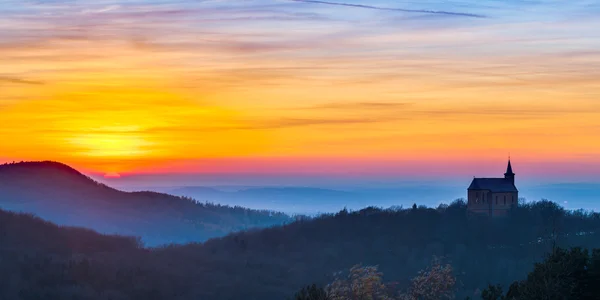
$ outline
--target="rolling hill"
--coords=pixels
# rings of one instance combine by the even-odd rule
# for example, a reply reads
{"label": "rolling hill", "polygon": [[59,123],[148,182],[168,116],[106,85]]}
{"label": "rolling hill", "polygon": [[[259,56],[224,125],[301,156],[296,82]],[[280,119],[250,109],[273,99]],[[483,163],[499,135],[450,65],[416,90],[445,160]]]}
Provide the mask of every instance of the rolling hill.
{"label": "rolling hill", "polygon": [[286,214],[263,210],[252,210],[244,208],[199,203],[190,198],[152,192],[125,192],[114,189],[95,181],[66,165],[54,162],[23,162],[0,166],[0,207],[8,210],[31,213],[60,225],[77,226],[93,229],[102,233],[138,236],[148,245],[155,245],[169,243],[197,242],[225,235],[231,232],[253,228],[280,225],[293,220]]}
{"label": "rolling hill", "polygon": [[515,280],[525,279],[534,262],[542,261],[553,247],[553,241],[538,238],[558,233],[557,244],[564,247],[579,246],[590,248],[600,246],[596,233],[600,230],[600,219],[598,213],[570,212],[548,201],[520,206],[506,219],[494,220],[467,217],[465,204],[458,201],[449,206],[441,206],[435,209],[423,207],[411,209],[385,210],[370,208],[355,212],[346,212],[293,223],[283,226],[237,233],[205,242],[148,249],[141,248],[133,238],[101,235],[89,230],[57,226],[32,216],[0,211],[0,291],[0,299],[177,299],[287,299],[303,286],[313,283],[323,285],[331,282],[336,272],[346,270],[355,264],[378,265],[386,282],[395,282],[401,288],[436,256],[452,264],[457,281],[456,294],[458,300],[470,295],[474,300],[489,283],[501,283],[506,287]]}
{"label": "rolling hill", "polygon": [[208,200],[206,201],[228,205],[241,205],[248,208],[259,209],[267,208],[290,214],[317,215],[324,213],[335,213],[345,208],[349,210],[359,210],[369,206],[387,207],[398,206],[410,207],[415,202],[429,206],[435,206],[450,199],[455,199],[463,195],[463,189],[433,184],[422,185],[418,184],[398,184],[398,186],[373,188],[357,186],[349,186],[334,188],[330,188],[303,186],[287,186],[283,187],[267,186],[243,186],[233,187],[187,186],[165,189],[170,194]]}
{"label": "rolling hill", "polygon": [[[349,209],[356,210],[366,207],[368,202],[369,196],[353,192],[328,189],[304,187],[250,187],[244,188],[234,191],[225,191],[210,187],[194,186],[182,187],[169,190],[170,194],[186,197],[190,197],[198,199],[206,199],[214,203],[218,203],[230,205],[242,205],[246,207],[257,208],[271,207],[278,211],[293,214],[297,213],[311,215],[317,215],[321,213],[336,212],[345,207]],[[376,196],[373,192],[371,199]]]}

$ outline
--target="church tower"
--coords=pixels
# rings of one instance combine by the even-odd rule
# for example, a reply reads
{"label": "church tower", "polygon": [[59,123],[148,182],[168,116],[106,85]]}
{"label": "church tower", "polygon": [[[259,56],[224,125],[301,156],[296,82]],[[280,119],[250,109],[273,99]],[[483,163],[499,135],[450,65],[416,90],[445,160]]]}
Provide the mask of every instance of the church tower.
{"label": "church tower", "polygon": [[510,159],[509,159],[506,173],[504,175],[506,180],[509,180],[514,186],[515,182],[515,175],[512,169],[511,163]]}

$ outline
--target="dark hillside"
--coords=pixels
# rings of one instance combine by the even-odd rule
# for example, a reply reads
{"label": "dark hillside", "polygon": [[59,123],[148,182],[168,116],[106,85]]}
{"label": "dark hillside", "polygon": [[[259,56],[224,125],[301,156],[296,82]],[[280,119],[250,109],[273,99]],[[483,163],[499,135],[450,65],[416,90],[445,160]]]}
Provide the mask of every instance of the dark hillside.
{"label": "dark hillside", "polygon": [[209,238],[221,236],[234,231],[257,227],[267,227],[292,221],[287,215],[266,211],[250,210],[246,208],[197,203],[194,199],[151,192],[123,192],[99,183],[63,164],[52,162],[28,162],[0,165],[0,207],[11,210],[33,213],[43,218],[62,225],[87,227],[102,232],[138,236],[150,245],[196,241],[203,241]]}
{"label": "dark hillside", "polygon": [[600,246],[597,233],[600,228],[599,214],[567,211],[553,203],[544,201],[519,207],[508,218],[495,220],[467,217],[465,203],[458,201],[436,209],[426,208],[387,210],[371,208],[352,213],[344,211],[334,215],[296,222],[280,227],[236,233],[201,244],[177,245],[153,249],[138,248],[135,239],[102,236],[90,231],[58,227],[30,216],[0,213],[0,233],[3,249],[0,255],[0,283],[3,296],[21,295],[20,299],[273,299],[290,297],[303,286],[314,283],[322,285],[332,282],[335,272],[350,269],[354,264],[379,265],[386,281],[397,282],[399,287],[406,287],[409,279],[428,265],[435,255],[451,263],[458,281],[457,297],[472,296],[475,300],[490,283],[507,286],[516,280],[524,280],[535,262],[542,261],[555,246],[592,248]]}
{"label": "dark hillside", "polygon": [[[459,281],[461,296],[471,296],[491,282],[508,284],[525,276],[534,262],[542,259],[554,246],[600,247],[600,240],[596,234],[600,229],[600,215],[581,212],[568,212],[551,202],[544,201],[522,206],[512,212],[510,218],[494,220],[467,216],[465,203],[458,201],[449,206],[442,206],[437,209],[424,208],[397,210],[383,210],[371,208],[352,213],[344,212],[310,221],[298,222],[281,227],[258,231],[238,233],[222,238],[210,240],[202,245],[190,245],[163,250],[163,255],[202,261],[201,265],[219,264],[220,268],[235,270],[236,278],[240,278],[239,284],[248,288],[248,292],[272,293],[281,299],[287,291],[310,283],[324,284],[332,281],[334,272],[348,269],[355,264],[378,265],[388,280],[406,284],[408,279],[427,266],[434,256],[443,257],[453,265]],[[215,272],[209,279],[218,288],[219,282],[232,281],[223,273]],[[231,299],[236,299],[235,294],[231,294]]]}
{"label": "dark hillside", "polygon": [[61,227],[32,215],[15,213],[0,210],[0,250],[6,251],[11,250],[17,250],[21,252],[26,252],[30,251],[57,254],[88,254],[104,252],[123,251],[142,248],[138,238],[113,235],[111,236],[99,234],[91,230],[74,227]]}
{"label": "dark hillside", "polygon": [[61,227],[28,214],[19,214],[0,210],[0,271],[0,299],[130,299],[123,294],[116,285],[120,274],[133,278],[137,277],[132,269],[135,264],[117,266],[118,262],[129,258],[142,256],[150,251],[141,248],[138,238],[102,235],[87,229],[68,227]]}

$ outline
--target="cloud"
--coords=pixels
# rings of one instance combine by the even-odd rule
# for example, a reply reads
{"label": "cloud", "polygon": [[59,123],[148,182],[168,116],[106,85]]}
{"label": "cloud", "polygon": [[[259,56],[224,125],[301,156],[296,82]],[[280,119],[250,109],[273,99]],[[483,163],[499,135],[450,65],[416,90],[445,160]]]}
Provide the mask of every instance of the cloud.
{"label": "cloud", "polygon": [[113,11],[118,9],[122,6],[118,5],[110,5],[105,7],[97,9],[86,9],[81,12],[81,14],[92,14],[103,13]]}
{"label": "cloud", "polygon": [[367,5],[346,3],[332,2],[327,1],[307,0],[291,0],[289,1],[308,3],[329,5],[350,7],[368,9],[377,10],[392,11],[414,13],[436,14],[443,15],[456,16],[478,18],[486,18],[486,16],[484,15],[460,12],[442,11],[433,10],[413,9],[389,8]]}
{"label": "cloud", "polygon": [[460,108],[436,109],[418,109],[407,112],[414,118],[421,118],[435,120],[457,121],[464,120],[470,120],[476,118],[482,118],[500,120],[531,120],[556,119],[566,115],[584,115],[600,111],[600,106],[584,106],[572,108],[532,107],[534,106],[515,108],[509,108],[500,106],[487,105],[483,106],[467,106]]}
{"label": "cloud", "polygon": [[387,110],[390,109],[404,109],[410,107],[415,103],[399,102],[396,103],[392,102],[365,102],[343,103],[339,102],[337,103],[331,103],[309,107],[305,107],[304,109],[329,109],[352,110],[360,110],[383,109]]}
{"label": "cloud", "polygon": [[34,80],[30,80],[12,77],[0,77],[0,84],[3,82],[11,83],[16,84],[36,85],[42,85],[45,83],[43,82]]}
{"label": "cloud", "polygon": [[[154,127],[146,129],[147,133],[167,132],[192,133],[238,131],[269,130],[321,126],[331,127],[336,126],[359,125],[398,122],[412,120],[449,121],[471,120],[476,117],[488,119],[525,120],[555,118],[565,114],[579,114],[588,113],[598,108],[591,107],[567,110],[563,109],[554,109],[546,107],[510,108],[495,106],[485,106],[441,109],[419,108],[411,103],[334,103],[304,108],[309,110],[318,109],[338,109],[345,112],[355,110],[364,112],[359,114],[355,111],[350,115],[337,115],[315,116],[310,115],[300,116],[283,116],[278,118],[274,117],[241,120],[235,123],[218,125],[204,125],[200,126],[176,125],[164,127]],[[535,134],[539,136],[540,132]],[[520,133],[512,133],[516,135]]]}
{"label": "cloud", "polygon": [[402,119],[399,117],[357,117],[355,118],[284,118],[277,120],[264,122],[255,124],[254,126],[246,129],[278,129],[283,128],[298,127],[322,125],[348,125],[361,124],[376,123],[387,122]]}
{"label": "cloud", "polygon": [[[182,124],[162,127],[153,127],[139,131],[145,133],[198,133],[215,132],[238,131],[268,130],[275,129],[282,129],[315,126],[324,126],[368,124],[376,123],[389,122],[404,119],[408,117],[395,115],[396,116],[382,116],[360,117],[332,118],[307,117],[303,118],[295,117],[287,117],[262,119],[246,120],[237,124],[225,125],[211,125],[191,126]],[[50,132],[47,128],[44,132]],[[59,132],[68,132],[62,130]]]}

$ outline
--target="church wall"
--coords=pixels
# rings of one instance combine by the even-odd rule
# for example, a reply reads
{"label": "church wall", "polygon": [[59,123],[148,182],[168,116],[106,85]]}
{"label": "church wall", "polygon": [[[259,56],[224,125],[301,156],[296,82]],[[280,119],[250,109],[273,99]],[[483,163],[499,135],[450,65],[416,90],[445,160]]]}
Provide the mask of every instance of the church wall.
{"label": "church wall", "polygon": [[488,190],[468,190],[468,210],[477,213],[490,214],[490,204],[492,193]]}
{"label": "church wall", "polygon": [[[508,192],[509,193],[493,193],[492,196],[492,201],[494,206],[500,208],[510,208],[513,204],[517,204],[518,197],[516,193],[512,193]],[[503,200],[506,199],[506,202]]]}
{"label": "church wall", "polygon": [[[518,203],[518,193],[513,193],[509,192],[507,193],[494,193],[490,196],[492,196],[492,203],[494,207],[493,216],[506,216],[511,208]],[[506,202],[504,201],[506,198]]]}
{"label": "church wall", "polygon": [[[488,190],[468,190],[468,210],[474,213],[478,213],[495,216],[502,216],[507,215],[512,206],[518,204],[518,193],[513,193],[509,192],[503,193],[493,193]],[[504,200],[506,196],[506,205]]]}

